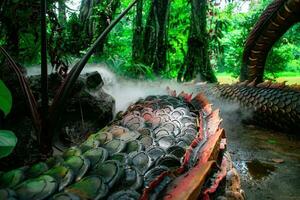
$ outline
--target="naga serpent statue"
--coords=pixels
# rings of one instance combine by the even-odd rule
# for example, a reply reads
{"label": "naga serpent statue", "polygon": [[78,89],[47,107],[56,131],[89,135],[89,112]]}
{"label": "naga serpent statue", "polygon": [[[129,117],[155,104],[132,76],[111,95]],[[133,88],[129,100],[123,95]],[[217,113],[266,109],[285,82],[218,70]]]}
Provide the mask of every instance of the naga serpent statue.
{"label": "naga serpent statue", "polygon": [[218,85],[214,87],[208,92],[213,94],[236,102],[253,112],[252,120],[256,123],[265,127],[272,128],[295,134],[300,130],[300,86],[296,85],[286,86],[285,83],[273,83],[269,81],[263,82],[264,68],[269,51],[274,44],[291,26],[300,21],[300,0],[275,0],[265,10],[254,27],[247,40],[244,51],[240,79],[241,82],[233,85]]}
{"label": "naga serpent statue", "polygon": [[[177,96],[171,91],[169,95],[157,96],[151,96],[141,99],[131,106],[108,126],[89,137],[86,141],[79,145],[68,149],[61,155],[54,156],[43,162],[2,173],[0,177],[0,199],[70,199],[74,200],[83,199],[191,199],[245,199],[244,194],[240,187],[239,177],[226,150],[226,141],[225,132],[220,126],[219,110],[213,110],[210,103],[201,92],[194,97],[190,94],[182,93]],[[269,50],[274,43],[286,30],[300,19],[300,0],[276,0],[267,8],[254,28],[246,43],[241,74],[241,83],[233,85],[218,85],[213,87],[214,92],[223,97],[237,101],[246,107],[253,108],[257,120],[268,125],[290,131],[300,130],[300,93],[299,88],[266,82],[262,82],[265,61]]]}

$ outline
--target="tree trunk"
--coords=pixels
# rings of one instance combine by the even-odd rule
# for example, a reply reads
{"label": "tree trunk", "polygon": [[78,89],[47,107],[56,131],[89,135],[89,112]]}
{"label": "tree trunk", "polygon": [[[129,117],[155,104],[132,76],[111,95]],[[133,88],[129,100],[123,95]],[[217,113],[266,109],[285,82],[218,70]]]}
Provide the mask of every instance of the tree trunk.
{"label": "tree trunk", "polygon": [[94,6],[101,2],[99,1],[101,0],[82,0],[81,3],[80,8],[80,12],[79,16],[80,20],[83,25],[83,30],[86,36],[89,40],[88,43],[90,43],[93,38],[95,27],[95,21],[90,17],[94,14],[93,11]]}
{"label": "tree trunk", "polygon": [[[100,4],[102,8],[106,8],[99,11],[97,11],[96,15],[98,16],[97,21],[98,21],[97,28],[97,35],[102,33],[109,25],[113,19],[119,6],[120,6],[120,0],[105,0],[107,1],[102,1]],[[97,48],[95,52],[97,54],[100,56],[103,54],[104,48],[104,46],[107,40],[107,37],[105,37],[102,42]]]}
{"label": "tree trunk", "polygon": [[[80,15],[79,15],[81,23],[83,24],[87,47],[93,40],[95,35],[97,35],[103,32],[113,19],[115,15],[117,9],[120,5],[120,0],[82,0],[81,2],[80,11]],[[106,41],[105,37],[102,42],[97,48],[95,53],[100,55],[103,53],[104,45]],[[95,6],[97,6],[98,4],[100,9],[94,10]]]}
{"label": "tree trunk", "polygon": [[194,79],[199,74],[202,81],[216,82],[217,80],[211,67],[209,59],[208,50],[208,36],[206,28],[206,18],[207,4],[206,0],[191,0],[191,20],[189,36],[188,43],[188,50],[187,54],[185,58],[185,65],[184,63],[185,70],[180,69],[184,77],[179,77],[180,80],[188,81]]}
{"label": "tree trunk", "polygon": [[66,7],[65,2],[64,0],[60,0],[58,3],[58,14],[59,12],[58,16],[59,22],[62,26],[63,25],[66,23]]}
{"label": "tree trunk", "polygon": [[132,45],[133,43],[132,50],[132,61],[136,63],[141,62],[143,55],[143,22],[142,24],[143,16],[143,0],[139,0],[137,3],[136,10],[136,16],[134,28],[133,38]]}
{"label": "tree trunk", "polygon": [[144,38],[144,55],[143,62],[147,65],[152,66],[154,73],[158,74],[165,69],[166,65],[167,55],[167,48],[168,44],[167,39],[167,27],[169,14],[170,2],[172,0],[153,0],[151,6],[145,29]]}

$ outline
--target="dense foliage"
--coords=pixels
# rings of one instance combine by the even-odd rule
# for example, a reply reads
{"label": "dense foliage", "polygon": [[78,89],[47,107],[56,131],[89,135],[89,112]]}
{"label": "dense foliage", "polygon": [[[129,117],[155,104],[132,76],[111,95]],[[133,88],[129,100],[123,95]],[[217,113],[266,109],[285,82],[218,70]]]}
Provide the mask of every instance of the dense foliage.
{"label": "dense foliage", "polygon": [[[0,128],[0,159],[9,155],[13,150],[16,145],[17,141],[17,139],[15,135],[12,131],[6,130],[1,130]],[[12,96],[10,92],[1,79],[0,81],[0,115],[2,111],[3,112],[5,116],[10,112],[12,105]],[[0,116],[0,127],[1,125],[1,117],[3,116]]]}
{"label": "dense foliage", "polygon": [[[212,39],[211,44],[212,55],[215,55],[213,61],[217,70],[216,71],[233,73],[236,77],[239,75],[242,59],[243,48],[246,38],[262,12],[271,1],[269,0],[263,0],[256,4],[250,4],[250,8],[248,12],[241,12],[238,3],[229,4],[224,10],[213,9],[216,15],[215,19],[212,23],[213,28],[212,31],[217,39]],[[286,33],[273,47],[269,54],[266,65],[266,73],[274,73],[282,71],[300,72],[299,67],[300,44],[299,35],[300,25],[298,23]],[[216,46],[219,46],[219,50],[215,52]]]}
{"label": "dense foliage", "polygon": [[[132,60],[132,48],[136,17],[136,10],[132,10],[100,45],[90,62],[106,62],[119,74],[134,78],[154,78],[156,74],[163,78],[169,78],[176,79],[181,68],[186,62],[185,58],[188,52],[188,40],[191,23],[191,3],[183,0],[170,1],[168,13],[166,37],[167,37],[166,50],[166,64],[155,74],[154,66],[146,62],[137,62]],[[76,12],[67,6],[73,1],[67,0],[48,1],[48,36],[49,58],[52,65],[57,68],[61,65],[67,65],[87,51],[88,47],[94,42],[97,36],[111,21],[115,16],[129,4],[130,0],[81,1],[80,10]],[[209,35],[209,57],[211,65],[216,72],[225,72],[238,76],[240,68],[244,43],[251,29],[262,12],[272,0],[252,1],[236,1],[227,2],[222,8],[214,1],[208,1],[207,16],[207,31]],[[0,6],[2,19],[0,23],[0,45],[5,45],[12,55],[21,63],[39,63],[40,54],[39,11],[39,0],[33,0],[27,1],[19,0],[17,1],[3,1]],[[281,71],[300,72],[300,38],[299,33],[300,25],[294,25],[277,43],[270,52],[266,66],[267,74],[271,75]],[[142,25],[145,29],[151,10],[151,1],[143,1],[142,20]]]}
{"label": "dense foliage", "polygon": [[[55,67],[58,73],[56,74],[65,80],[57,82],[61,83],[58,87],[51,103],[49,105],[48,78],[47,69],[46,40],[47,35],[46,32],[47,27],[46,18],[46,1],[41,1],[41,39],[41,60],[42,62],[41,67],[42,69],[40,81],[41,95],[41,106],[37,104],[37,100],[33,93],[26,77],[20,67],[6,50],[0,45],[0,54],[4,57],[0,76],[6,79],[10,77],[17,77],[17,82],[21,89],[25,101],[30,111],[31,117],[34,125],[35,131],[34,131],[40,151],[42,157],[50,155],[53,151],[52,146],[55,140],[58,140],[60,134],[57,130],[59,125],[59,120],[64,109],[67,101],[70,96],[74,95],[75,84],[87,62],[94,53],[99,51],[99,46],[101,46],[106,39],[111,30],[119,23],[134,6],[137,0],[133,0],[127,7],[100,32],[93,43],[82,57],[67,74],[58,69],[61,67],[68,67],[64,64],[60,67],[63,57],[50,50],[51,63],[53,67]],[[10,111],[12,98],[8,89],[0,79],[0,109],[5,115]],[[16,143],[16,137],[14,141],[12,132],[0,130],[0,136],[2,143],[0,143],[0,158],[9,154],[12,150],[12,148],[6,149],[1,146]],[[58,18],[53,12],[48,11],[48,13],[51,22],[55,29],[60,26]],[[61,30],[53,30],[52,28],[51,37],[57,32],[61,35]],[[13,54],[18,58],[18,50]],[[1,121],[3,117],[0,115],[0,127],[2,127]],[[9,76],[4,77],[6,72],[10,73]],[[15,88],[15,85],[10,85],[10,89]],[[57,51],[61,50],[59,46],[56,46]],[[19,43],[12,43],[18,47]],[[6,71],[5,67],[9,67],[9,71]],[[14,95],[18,94],[18,92],[14,92]],[[62,39],[59,35],[60,41]]]}

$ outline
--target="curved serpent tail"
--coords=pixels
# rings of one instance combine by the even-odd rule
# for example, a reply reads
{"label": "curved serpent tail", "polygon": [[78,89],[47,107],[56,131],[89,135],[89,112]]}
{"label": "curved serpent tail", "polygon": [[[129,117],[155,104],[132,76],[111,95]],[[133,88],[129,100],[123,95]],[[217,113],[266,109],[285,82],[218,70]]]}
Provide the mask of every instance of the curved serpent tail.
{"label": "curved serpent tail", "polygon": [[[300,126],[300,90],[295,87],[288,87],[280,84],[262,83],[266,59],[269,51],[273,45],[291,26],[300,21],[300,0],[274,0],[266,9],[262,14],[258,21],[255,25],[248,38],[244,49],[240,80],[246,82],[232,86],[222,85],[216,87],[220,95],[225,98],[238,101],[243,106],[253,111],[254,114],[253,119],[258,124],[269,127],[279,129],[290,132],[295,132],[299,130]],[[246,83],[252,82],[247,85]]]}
{"label": "curved serpent tail", "polygon": [[[193,100],[189,94],[181,93],[179,97],[171,96],[150,96],[141,100],[129,107],[127,111],[110,125],[97,133],[92,135],[82,144],[68,149],[61,155],[52,157],[46,161],[0,174],[0,199],[65,199],[75,200],[82,199],[153,199],[162,198],[179,200],[185,198],[194,199],[199,197],[208,199],[214,195],[217,190],[225,193],[224,189],[232,191],[239,199],[243,199],[239,188],[220,188],[220,182],[225,180],[228,169],[235,174],[226,151],[226,140],[223,129],[219,127],[221,121],[218,110],[213,111],[210,105],[203,95],[199,93]],[[228,184],[230,187],[237,184]]]}
{"label": "curved serpent tail", "polygon": [[256,83],[259,83],[263,81],[264,68],[267,56],[269,51],[273,45],[291,26],[300,21],[300,0],[276,0],[271,3],[263,13],[254,27],[249,36],[246,43],[243,55],[243,62],[241,70],[240,79],[242,81],[247,80],[252,81],[256,79]]}

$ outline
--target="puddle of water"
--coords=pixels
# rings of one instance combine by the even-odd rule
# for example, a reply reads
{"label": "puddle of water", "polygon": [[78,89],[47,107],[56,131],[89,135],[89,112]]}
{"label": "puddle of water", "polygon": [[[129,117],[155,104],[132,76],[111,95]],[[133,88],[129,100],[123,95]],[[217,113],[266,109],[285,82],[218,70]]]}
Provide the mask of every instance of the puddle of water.
{"label": "puddle of water", "polygon": [[256,159],[253,160],[246,163],[248,170],[249,174],[254,178],[252,179],[259,180],[270,175],[274,170],[275,172],[276,167],[274,165],[266,163],[264,163]]}

